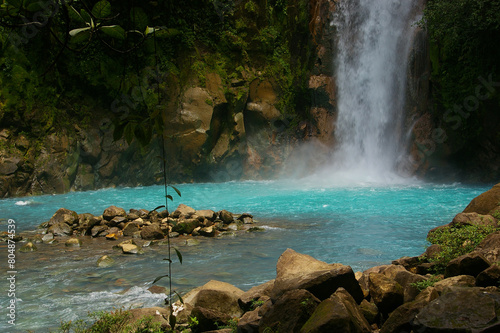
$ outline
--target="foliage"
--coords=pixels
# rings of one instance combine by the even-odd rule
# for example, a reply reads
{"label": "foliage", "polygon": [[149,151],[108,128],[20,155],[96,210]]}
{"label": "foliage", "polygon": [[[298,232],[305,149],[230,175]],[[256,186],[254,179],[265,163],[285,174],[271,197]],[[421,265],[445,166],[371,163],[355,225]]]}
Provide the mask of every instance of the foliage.
{"label": "foliage", "polygon": [[159,322],[155,322],[152,316],[144,317],[139,319],[134,322],[131,322],[131,315],[129,311],[120,309],[109,312],[102,311],[91,313],[88,316],[91,320],[87,322],[83,320],[78,320],[74,322],[62,322],[58,331],[62,333],[68,333],[72,332],[77,333],[101,333],[105,332],[114,333],[158,333],[165,332],[163,331]]}
{"label": "foliage", "polygon": [[448,262],[458,257],[473,251],[476,247],[485,237],[500,229],[491,226],[465,225],[463,226],[449,226],[436,230],[429,235],[428,240],[431,244],[437,244],[441,246],[441,251],[431,258],[428,260],[436,263],[435,269],[437,273],[443,273]]}
{"label": "foliage", "polygon": [[500,79],[500,68],[498,60],[500,56],[500,46],[497,42],[500,31],[500,0],[429,0],[425,9],[423,18],[420,25],[426,28],[431,40],[430,49],[432,65],[432,83],[434,99],[436,103],[436,107],[442,114],[443,126],[454,131],[446,131],[453,141],[454,146],[474,146],[473,140],[482,135],[483,125],[481,120],[485,113],[492,112],[500,103],[500,94],[496,91],[489,91],[483,88],[482,94],[490,94],[485,98],[473,100],[478,95],[477,88],[480,83],[479,78],[487,79],[491,76],[495,82]]}
{"label": "foliage", "polygon": [[433,276],[429,278],[428,279],[416,282],[410,284],[411,286],[417,288],[420,292],[428,287],[431,287],[437,282],[441,281],[443,279],[439,276]]}

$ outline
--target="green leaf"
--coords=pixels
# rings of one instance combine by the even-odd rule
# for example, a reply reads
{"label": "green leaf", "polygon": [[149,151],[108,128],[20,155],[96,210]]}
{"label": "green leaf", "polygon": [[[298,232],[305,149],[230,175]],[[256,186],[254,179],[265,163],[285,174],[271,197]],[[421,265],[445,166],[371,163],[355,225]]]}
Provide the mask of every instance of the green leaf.
{"label": "green leaf", "polygon": [[86,28],[82,28],[74,29],[70,31],[69,30],[69,34],[72,38],[73,37],[82,32],[87,31],[91,28],[89,27],[84,27]]}
{"label": "green leaf", "polygon": [[180,32],[180,31],[176,29],[170,28],[169,29],[161,28],[156,31],[155,36],[157,38],[168,38],[173,37],[181,33]]}
{"label": "green leaf", "polygon": [[43,9],[42,4],[44,4],[40,1],[38,0],[25,0],[24,2],[24,6],[28,11],[35,12],[41,12]]}
{"label": "green leaf", "polygon": [[157,207],[152,211],[155,211],[159,209],[160,208],[166,207],[164,206],[166,205],[161,205]]}
{"label": "green leaf", "polygon": [[181,303],[182,304],[184,304],[183,298],[181,297],[179,293],[174,290],[173,292],[178,296],[179,300]]}
{"label": "green leaf", "polygon": [[165,277],[167,277],[170,275],[162,275],[164,276],[160,276],[155,279],[152,284],[154,284],[160,280]]}
{"label": "green leaf", "polygon": [[179,196],[180,198],[181,196],[181,192],[175,187],[171,185],[168,186],[170,187],[176,191],[176,192]]}
{"label": "green leaf", "polygon": [[97,18],[103,18],[108,17],[111,13],[111,5],[108,1],[104,0],[101,0],[95,4],[92,10],[92,14]]}
{"label": "green leaf", "polygon": [[145,31],[145,30],[148,25],[148,17],[147,15],[142,8],[138,7],[135,7],[131,8],[130,13],[131,20],[135,28],[140,31]]}
{"label": "green leaf", "polygon": [[180,252],[177,248],[174,248],[175,251],[181,264],[182,264],[183,258],[182,259],[182,254]]}
{"label": "green leaf", "polygon": [[133,140],[134,136],[134,131],[136,123],[128,122],[130,123],[127,123],[124,129],[124,135],[125,139],[129,145],[130,145]]}
{"label": "green leaf", "polygon": [[111,26],[104,26],[100,27],[100,30],[107,35],[113,38],[124,40],[125,38],[125,31],[121,26],[117,25],[113,25]]}
{"label": "green leaf", "polygon": [[166,195],[166,198],[171,200],[172,201],[173,201],[173,197],[170,195]]}
{"label": "green leaf", "polygon": [[67,6],[68,8],[68,14],[71,20],[74,21],[82,23],[86,23],[84,19],[78,11],[72,6]]}
{"label": "green leaf", "polygon": [[116,141],[117,141],[123,137],[124,130],[126,125],[126,122],[120,122],[116,124],[113,133],[113,140]]}
{"label": "green leaf", "polygon": [[91,17],[88,13],[88,12],[83,9],[80,10],[80,15],[86,23],[90,24],[92,22],[92,18]]}
{"label": "green leaf", "polygon": [[175,328],[176,322],[176,316],[175,316],[172,314],[170,314],[169,317],[169,324],[172,330],[176,329]]}
{"label": "green leaf", "polygon": [[74,43],[78,43],[88,41],[91,37],[91,30],[90,26],[85,28],[75,29],[70,31],[69,33],[71,37],[71,41]]}

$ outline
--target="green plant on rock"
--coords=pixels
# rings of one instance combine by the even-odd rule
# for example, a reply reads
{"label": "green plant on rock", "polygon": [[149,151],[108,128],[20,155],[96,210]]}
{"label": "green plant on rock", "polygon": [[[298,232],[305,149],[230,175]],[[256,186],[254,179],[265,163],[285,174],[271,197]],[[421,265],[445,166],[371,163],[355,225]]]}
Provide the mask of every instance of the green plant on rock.
{"label": "green plant on rock", "polygon": [[443,279],[439,276],[433,276],[429,278],[428,279],[412,283],[409,285],[416,288],[420,291],[421,291],[427,288],[427,287],[431,287],[434,286],[435,283],[440,281]]}
{"label": "green plant on rock", "polygon": [[436,273],[442,273],[449,261],[468,253],[472,252],[483,239],[490,234],[500,229],[497,227],[489,226],[466,225],[458,227],[449,226],[436,230],[429,235],[428,240],[431,244],[437,244],[441,246],[441,251],[428,260],[435,263],[435,268]]}

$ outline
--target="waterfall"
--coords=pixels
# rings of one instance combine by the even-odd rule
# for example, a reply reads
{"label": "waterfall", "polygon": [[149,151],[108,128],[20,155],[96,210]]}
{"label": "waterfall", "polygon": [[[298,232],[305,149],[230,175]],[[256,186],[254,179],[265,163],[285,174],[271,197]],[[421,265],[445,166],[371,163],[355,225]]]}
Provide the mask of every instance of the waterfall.
{"label": "waterfall", "polygon": [[399,162],[405,157],[404,111],[405,105],[407,60],[412,41],[414,25],[419,15],[419,1],[407,0],[340,0],[337,4],[336,14],[333,23],[337,31],[337,53],[335,61],[338,103],[338,113],[335,134],[336,145],[332,161],[328,168],[328,176],[336,180],[362,182],[392,182],[402,178],[397,170]]}

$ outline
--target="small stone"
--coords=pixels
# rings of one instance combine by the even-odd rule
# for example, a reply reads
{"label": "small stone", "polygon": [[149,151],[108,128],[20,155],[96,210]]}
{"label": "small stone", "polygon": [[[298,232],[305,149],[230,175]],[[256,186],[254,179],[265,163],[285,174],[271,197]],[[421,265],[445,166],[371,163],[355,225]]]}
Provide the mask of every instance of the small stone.
{"label": "small stone", "polygon": [[54,235],[52,233],[48,233],[44,235],[43,234],[42,241],[44,243],[49,243],[54,240]]}
{"label": "small stone", "polygon": [[222,220],[224,224],[228,224],[233,222],[234,220],[233,214],[230,212],[226,210],[221,210],[218,214],[220,219]]}
{"label": "small stone", "polygon": [[[126,236],[132,236],[135,232],[139,231],[139,226],[137,222],[136,224],[134,220],[133,222],[126,223],[123,229],[123,235]],[[141,224],[143,224],[142,218],[141,220]]]}
{"label": "small stone", "polygon": [[65,246],[68,247],[80,247],[82,242],[81,241],[80,239],[76,238],[70,238],[65,242]]}
{"label": "small stone", "polygon": [[19,251],[22,252],[32,252],[37,251],[37,247],[31,242],[27,242]]}
{"label": "small stone", "polygon": [[104,212],[103,213],[103,218],[106,220],[111,221],[114,217],[119,216],[126,217],[127,215],[124,209],[115,206],[111,206],[107,208],[106,208]]}
{"label": "small stone", "polygon": [[122,248],[122,252],[125,254],[142,254],[144,253],[142,249],[138,246],[134,244],[123,244],[121,248]]}
{"label": "small stone", "polygon": [[97,260],[97,266],[100,267],[109,267],[113,265],[114,264],[114,260],[110,257],[106,255],[105,255],[101,257]]}
{"label": "small stone", "polygon": [[119,237],[119,235],[115,233],[110,233],[112,234],[109,234],[105,236],[107,238],[105,239],[112,240],[117,240]]}
{"label": "small stone", "polygon": [[200,244],[200,243],[197,239],[191,238],[190,238],[186,240],[185,245],[188,246],[196,246]]}

